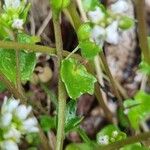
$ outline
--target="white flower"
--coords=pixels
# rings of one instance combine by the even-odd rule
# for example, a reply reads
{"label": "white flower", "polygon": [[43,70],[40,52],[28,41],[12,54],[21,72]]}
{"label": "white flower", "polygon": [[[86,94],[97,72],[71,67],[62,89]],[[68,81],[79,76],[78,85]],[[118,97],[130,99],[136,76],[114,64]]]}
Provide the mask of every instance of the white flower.
{"label": "white flower", "polygon": [[112,134],[113,137],[115,137],[119,134],[118,131],[113,131]]}
{"label": "white flower", "polygon": [[111,44],[118,44],[119,42],[119,37],[118,26],[118,22],[117,21],[113,21],[115,22],[111,22],[113,23],[111,24],[106,28],[106,32],[107,36],[106,37],[106,41]]}
{"label": "white flower", "polygon": [[21,132],[16,129],[14,129],[16,128],[12,126],[4,135],[4,138],[7,139],[12,139],[16,142],[18,143],[20,140],[21,136]]}
{"label": "white flower", "polygon": [[110,8],[113,12],[118,13],[122,13],[127,11],[129,7],[128,6],[128,2],[127,4],[126,0],[118,0],[116,3],[112,4]]}
{"label": "white flower", "polygon": [[92,30],[91,35],[92,40],[98,45],[102,47],[106,36],[106,32],[104,28],[97,25],[96,24]]}
{"label": "white flower", "polygon": [[26,107],[25,105],[21,105],[17,107],[15,113],[18,118],[22,120],[25,120],[30,113],[32,109],[31,106]]}
{"label": "white flower", "polygon": [[1,149],[4,150],[19,150],[18,146],[14,141],[10,140],[8,140],[4,141],[1,145]]}
{"label": "white flower", "polygon": [[9,125],[10,125],[10,124],[12,120],[12,114],[8,112],[9,113],[4,113],[1,118],[1,122],[3,127],[5,127]]}
{"label": "white flower", "polygon": [[109,144],[109,136],[107,135],[103,135],[105,136],[100,136],[98,139],[98,143],[104,145],[105,145]]}
{"label": "white flower", "polygon": [[37,120],[34,118],[30,118],[26,120],[25,120],[23,124],[25,130],[30,133],[31,132],[37,132],[40,130],[36,127],[37,123]]}
{"label": "white flower", "polygon": [[[6,96],[5,98],[1,108],[0,119],[0,131],[2,131],[2,135],[3,141],[0,141],[0,149],[5,150],[18,150],[17,142],[18,143],[19,143],[21,139],[22,135],[24,135],[33,132],[38,132],[39,130],[37,126],[37,121],[35,117],[29,117],[30,111],[31,113],[32,108],[33,107],[29,106],[28,107],[22,104],[19,105],[20,101],[13,98],[8,99]],[[7,144],[11,145],[11,149],[8,145]]]}
{"label": "white flower", "polygon": [[88,12],[88,16],[91,22],[95,23],[99,23],[100,21],[104,19],[105,15],[103,11],[102,11],[100,7],[96,7],[94,11],[90,11]]}
{"label": "white flower", "polygon": [[1,110],[2,113],[4,114],[6,112],[12,113],[18,106],[20,102],[19,100],[15,100],[14,98],[10,98],[12,99],[8,101],[8,98],[6,97],[5,96],[4,100]]}
{"label": "white flower", "polygon": [[20,30],[24,29],[23,28],[23,23],[24,25],[23,19],[14,19],[12,24],[12,28]]}
{"label": "white flower", "polygon": [[21,4],[20,0],[6,0],[4,1],[6,9],[9,8],[13,8],[17,9],[20,5]]}

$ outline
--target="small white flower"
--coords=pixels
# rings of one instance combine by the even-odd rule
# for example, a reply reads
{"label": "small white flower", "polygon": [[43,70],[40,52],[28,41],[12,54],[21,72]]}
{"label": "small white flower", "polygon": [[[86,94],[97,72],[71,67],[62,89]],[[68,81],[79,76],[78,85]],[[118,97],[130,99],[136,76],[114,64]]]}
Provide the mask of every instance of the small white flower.
{"label": "small white flower", "polygon": [[18,146],[14,141],[10,140],[7,140],[3,142],[1,146],[1,149],[4,150],[19,150]]}
{"label": "small white flower", "polygon": [[12,98],[11,99],[9,102],[8,99],[9,98],[5,97],[4,100],[1,110],[2,113],[4,114],[6,112],[12,113],[18,106],[20,101],[18,100],[14,100],[16,99]]}
{"label": "small white flower", "polygon": [[34,118],[30,118],[28,119],[23,122],[23,126],[27,133],[28,131],[29,133],[32,132],[37,132],[40,130],[36,127],[37,123],[37,120]]}
{"label": "small white flower", "polygon": [[119,134],[118,131],[113,131],[112,134],[113,137],[115,137]]}
{"label": "small white flower", "polygon": [[5,7],[8,8],[15,8],[15,9],[19,7],[21,3],[20,0],[6,0],[4,1],[5,3]]}
{"label": "small white flower", "polygon": [[113,21],[115,22],[111,22],[113,23],[111,24],[106,28],[106,32],[107,36],[106,37],[106,41],[111,44],[115,44],[114,45],[119,43],[119,39],[118,26],[118,22],[117,21]]}
{"label": "small white flower", "polygon": [[1,123],[3,127],[5,127],[9,125],[10,125],[10,124],[12,120],[12,114],[8,112],[9,113],[4,113],[1,118]]}
{"label": "small white flower", "polygon": [[92,40],[98,45],[102,47],[106,36],[106,32],[104,28],[97,25],[96,24],[92,30],[91,35]]}
{"label": "small white flower", "polygon": [[12,28],[20,30],[24,29],[23,28],[23,23],[24,25],[23,19],[14,19],[12,24]]}
{"label": "small white flower", "polygon": [[15,113],[18,118],[22,120],[25,120],[30,113],[32,109],[31,106],[26,107],[25,105],[21,105],[17,107]]}
{"label": "small white flower", "polygon": [[14,139],[12,140],[18,143],[20,140],[21,136],[21,132],[16,129],[13,127],[12,127],[8,130],[9,131],[5,133],[4,136],[5,139]]}
{"label": "small white flower", "polygon": [[88,16],[91,22],[95,23],[99,23],[100,21],[104,19],[105,15],[103,11],[102,11],[100,7],[96,7],[94,11],[90,11],[88,12]]}
{"label": "small white flower", "polygon": [[129,9],[128,2],[127,4],[126,0],[118,0],[116,3],[112,4],[110,8],[113,12],[117,13],[121,13],[125,12]]}
{"label": "small white flower", "polygon": [[103,135],[105,136],[100,136],[98,139],[99,144],[105,145],[109,144],[109,136],[107,135]]}

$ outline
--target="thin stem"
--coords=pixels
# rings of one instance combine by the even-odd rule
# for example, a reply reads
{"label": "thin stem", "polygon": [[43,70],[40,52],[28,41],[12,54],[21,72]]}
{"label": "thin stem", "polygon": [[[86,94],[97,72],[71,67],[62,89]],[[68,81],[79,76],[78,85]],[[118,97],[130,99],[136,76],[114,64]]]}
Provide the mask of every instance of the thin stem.
{"label": "thin stem", "polygon": [[77,46],[65,59],[69,59],[73,54],[79,50],[79,47]]}
{"label": "thin stem", "polygon": [[16,50],[16,86],[17,90],[21,93],[23,92],[22,89],[21,80],[21,76],[20,65],[19,61],[20,57],[20,51]]}
{"label": "thin stem", "polygon": [[148,47],[147,32],[148,34],[147,29],[147,27],[145,17],[146,19],[145,4],[145,0],[134,0],[135,4],[136,12],[138,23],[138,32],[139,42],[144,58],[145,61],[149,64],[150,64],[150,52]]}
{"label": "thin stem", "polygon": [[[50,56],[55,56],[57,57],[56,53],[56,49],[54,48],[49,47],[45,46],[38,45],[28,44],[14,42],[6,41],[0,41],[0,48],[2,48],[12,50],[16,49],[17,50],[21,50],[23,49],[29,52],[39,52],[45,54],[52,55]],[[83,60],[81,56],[77,54],[73,54],[72,57],[75,58],[79,60]],[[63,55],[65,57],[69,55],[70,53],[70,52],[63,50],[62,56]]]}
{"label": "thin stem", "polygon": [[60,76],[60,70],[62,58],[63,45],[61,31],[59,20],[59,16],[57,19],[55,16],[55,14],[53,14],[53,19],[54,29],[56,45],[57,56],[58,60],[57,59],[58,67],[58,80],[59,78],[58,85],[58,119],[57,132],[56,149],[57,150],[62,150],[63,148],[63,142],[65,134],[64,132],[65,116],[66,100],[66,93],[65,88]]}
{"label": "thin stem", "polygon": [[123,106],[122,99],[117,89],[112,75],[110,70],[106,59],[103,52],[101,52],[100,55],[100,57],[104,66],[106,73],[108,76],[110,80],[111,86],[112,84],[113,90],[114,92],[116,97],[117,97],[119,104],[120,108],[121,107]]}
{"label": "thin stem", "polygon": [[145,132],[147,133],[144,133],[134,136],[129,137],[126,139],[116,142],[112,144],[110,144],[106,146],[102,146],[97,148],[97,150],[103,150],[101,149],[108,150],[116,150],[126,145],[133,144],[137,142],[139,142],[147,140],[150,138],[150,132]]}
{"label": "thin stem", "polygon": [[73,21],[75,30],[77,31],[80,26],[82,23],[82,22],[78,13],[76,9],[76,6],[74,2],[71,2],[71,3],[67,9]]}

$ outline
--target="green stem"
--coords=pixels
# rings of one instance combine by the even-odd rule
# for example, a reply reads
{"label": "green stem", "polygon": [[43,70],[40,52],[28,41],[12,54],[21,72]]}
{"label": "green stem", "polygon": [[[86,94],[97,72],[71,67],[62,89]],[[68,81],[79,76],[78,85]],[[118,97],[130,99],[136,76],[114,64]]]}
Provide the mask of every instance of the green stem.
{"label": "green stem", "polygon": [[149,64],[150,64],[150,54],[148,44],[147,35],[148,31],[147,33],[147,27],[145,17],[146,19],[145,4],[145,0],[134,0],[135,3],[136,13],[137,18],[138,22],[138,32],[139,42],[144,58],[145,61]]}
{"label": "green stem", "polygon": [[[20,43],[7,41],[0,41],[0,48],[8,49],[12,50],[16,49],[17,50],[21,50],[23,49],[29,52],[35,52],[44,53],[52,56],[56,56],[57,57],[56,53],[56,49],[55,48],[51,48],[46,46],[37,45],[29,44]],[[83,60],[81,56],[77,54],[73,54],[72,57],[75,58],[79,60]],[[70,53],[70,52],[63,50],[62,56],[63,55],[65,57],[69,55]]]}
{"label": "green stem", "polygon": [[65,116],[66,100],[66,93],[65,88],[60,76],[60,70],[62,58],[63,44],[62,40],[61,29],[59,21],[59,17],[57,18],[55,18],[55,14],[53,14],[53,21],[55,37],[56,45],[57,57],[58,61],[57,59],[58,67],[58,80],[59,78],[58,85],[58,117],[57,132],[56,149],[57,150],[62,150],[63,148],[63,142],[65,134],[64,132]]}
{"label": "green stem", "polygon": [[102,146],[97,148],[97,150],[104,150],[102,149],[107,150],[116,150],[122,147],[127,145],[136,143],[137,142],[141,142],[149,139],[150,137],[150,132],[146,132],[146,133],[139,134],[139,135],[129,137],[126,139],[118,141],[114,143],[110,144],[106,146]]}

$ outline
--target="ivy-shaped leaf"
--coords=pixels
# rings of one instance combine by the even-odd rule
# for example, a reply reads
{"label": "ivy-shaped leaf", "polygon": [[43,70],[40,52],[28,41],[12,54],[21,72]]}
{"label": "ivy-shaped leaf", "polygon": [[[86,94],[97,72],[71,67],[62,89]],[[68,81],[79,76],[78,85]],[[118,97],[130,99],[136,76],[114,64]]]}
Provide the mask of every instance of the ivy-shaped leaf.
{"label": "ivy-shaped leaf", "polygon": [[82,95],[82,94],[86,93],[93,94],[94,90],[94,83],[96,82],[96,78],[87,72],[86,68],[76,60],[71,58],[70,58],[62,61],[61,70],[61,76],[62,80],[64,83],[67,91],[70,98],[75,99],[76,99]]}
{"label": "ivy-shaped leaf", "polygon": [[139,124],[142,120],[146,120],[145,119],[150,113],[150,95],[144,92],[144,91],[140,91],[135,95],[134,100],[126,100],[124,103],[124,107],[125,105],[126,110],[125,110],[127,114],[131,124],[133,128],[138,129],[139,125]]}
{"label": "ivy-shaped leaf", "polygon": [[[0,69],[5,75],[8,79],[14,83],[16,82],[16,51],[14,50],[0,49],[0,59],[1,57],[0,64]],[[23,50],[21,51],[20,52],[20,58],[19,62],[21,74],[21,79],[22,81],[26,81],[29,80],[32,73],[34,69],[36,62],[36,57],[35,53],[28,53]],[[33,38],[28,35],[21,33],[19,33],[17,38],[19,43],[33,43],[33,40],[35,43],[35,38]]]}

